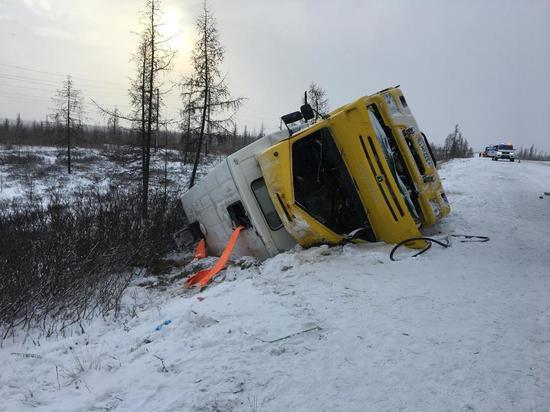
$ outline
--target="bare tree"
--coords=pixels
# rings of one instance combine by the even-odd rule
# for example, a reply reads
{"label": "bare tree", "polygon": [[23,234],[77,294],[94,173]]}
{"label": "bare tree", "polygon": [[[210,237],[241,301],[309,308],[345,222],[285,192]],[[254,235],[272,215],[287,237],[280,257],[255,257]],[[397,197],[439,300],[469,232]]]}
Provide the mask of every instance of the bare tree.
{"label": "bare tree", "polygon": [[119,133],[120,127],[120,117],[121,115],[119,109],[115,106],[112,113],[109,116],[107,122],[107,126],[111,135],[112,142],[116,142],[118,136],[120,132]]}
{"label": "bare tree", "polygon": [[316,83],[312,82],[309,87],[307,94],[308,103],[310,104],[313,109],[315,113],[315,120],[329,112],[329,105],[326,91]]}
{"label": "bare tree", "polygon": [[74,82],[69,74],[66,80],[62,82],[62,87],[56,91],[53,101],[55,106],[52,114],[52,118],[61,123],[65,130],[67,149],[67,161],[68,173],[71,174],[71,139],[82,126],[82,120],[84,115],[83,108],[83,99],[81,90],[74,87]]}
{"label": "bare tree", "polygon": [[184,163],[188,164],[188,157],[189,153],[192,149],[192,144],[193,136],[198,129],[197,125],[199,125],[201,118],[200,116],[201,112],[199,107],[197,107],[197,96],[190,90],[183,98],[183,108],[181,111],[181,118],[182,142],[184,153]]}
{"label": "bare tree", "polygon": [[473,149],[469,145],[468,141],[464,138],[458,124],[456,124],[453,132],[448,135],[443,146],[444,154],[445,159],[460,158],[473,157]]}
{"label": "bare tree", "polygon": [[15,136],[18,140],[19,139],[22,133],[23,128],[20,113],[18,113],[16,118],[15,129]]}
{"label": "bare tree", "polygon": [[261,123],[260,129],[257,136],[259,138],[264,137],[266,134],[265,129],[265,125],[263,121]]}
{"label": "bare tree", "polygon": [[[208,7],[206,0],[204,0],[202,12],[195,23],[199,35],[192,54],[193,74],[182,81],[182,96],[187,108],[187,114],[191,110],[198,110],[200,114],[200,122],[194,163],[189,188],[194,185],[205,133],[209,141],[212,133],[222,132],[229,134],[234,115],[242,103],[243,98],[232,98],[225,80],[225,76],[221,75],[220,66],[223,61],[225,51],[220,42],[216,22]],[[224,117],[218,117],[221,113],[230,112]]]}
{"label": "bare tree", "polygon": [[145,162],[145,150],[146,112],[146,89],[148,49],[148,42],[144,32],[140,37],[140,41],[137,52],[132,56],[132,60],[136,63],[137,69],[136,77],[131,80],[129,91],[130,103],[134,110],[131,119],[133,123],[139,131],[139,139],[141,147],[141,156],[142,176],[144,172]]}
{"label": "bare tree", "polygon": [[144,28],[140,36],[140,41],[137,52],[134,56],[137,66],[137,73],[129,88],[131,103],[134,108],[134,114],[131,119],[139,125],[141,145],[142,169],[142,218],[148,218],[148,199],[150,171],[150,156],[152,140],[158,132],[158,128],[159,110],[162,103],[162,93],[158,90],[163,87],[162,76],[163,72],[170,70],[175,53],[167,45],[167,38],[163,37],[160,31],[162,13],[160,0],[145,0],[144,9],[141,13],[141,18]]}

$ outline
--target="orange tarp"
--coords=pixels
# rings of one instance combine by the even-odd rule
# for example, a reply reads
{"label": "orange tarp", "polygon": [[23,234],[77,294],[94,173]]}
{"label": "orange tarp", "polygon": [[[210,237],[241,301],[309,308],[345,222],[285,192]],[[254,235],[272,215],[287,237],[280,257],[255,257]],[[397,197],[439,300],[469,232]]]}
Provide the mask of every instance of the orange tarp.
{"label": "orange tarp", "polygon": [[206,249],[205,244],[205,240],[204,238],[200,240],[195,251],[194,256],[197,259],[201,259],[206,257]]}
{"label": "orange tarp", "polygon": [[211,279],[223,269],[227,263],[232,252],[238,237],[241,231],[245,227],[239,226],[233,232],[225,249],[219,259],[213,267],[209,269],[202,270],[187,279],[183,287],[189,288],[196,286],[205,287],[209,283]]}

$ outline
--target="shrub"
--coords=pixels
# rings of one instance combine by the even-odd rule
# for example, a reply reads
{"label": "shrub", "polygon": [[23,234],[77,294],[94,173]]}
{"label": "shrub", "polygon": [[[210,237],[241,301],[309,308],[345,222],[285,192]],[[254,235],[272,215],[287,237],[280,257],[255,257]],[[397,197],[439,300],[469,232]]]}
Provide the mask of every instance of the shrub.
{"label": "shrub", "polygon": [[63,193],[55,189],[49,189],[47,199],[35,199],[20,203],[13,202],[0,205],[0,311],[0,338],[4,338],[17,327],[27,329],[38,326],[47,335],[62,331],[67,327],[85,320],[112,311],[117,315],[122,294],[132,278],[155,259],[167,253],[173,247],[172,234],[184,226],[184,215],[177,192],[153,191],[150,195],[150,216],[146,222],[140,219],[140,195],[138,190],[125,190],[112,187],[105,192],[95,189],[82,190],[72,194]]}

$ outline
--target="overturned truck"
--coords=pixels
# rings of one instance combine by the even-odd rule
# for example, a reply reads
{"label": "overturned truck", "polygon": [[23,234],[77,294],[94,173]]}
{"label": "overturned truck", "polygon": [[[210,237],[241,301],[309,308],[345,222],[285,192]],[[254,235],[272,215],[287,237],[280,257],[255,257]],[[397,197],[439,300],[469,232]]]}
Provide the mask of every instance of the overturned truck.
{"label": "overturned truck", "polygon": [[228,157],[182,197],[183,207],[190,223],[189,232],[196,238],[204,237],[210,253],[219,255],[236,227],[244,227],[234,249],[235,256],[251,255],[263,259],[289,249],[297,243],[305,247],[321,244],[337,244],[347,241],[396,243],[421,236],[420,229],[432,225],[450,212],[450,207],[436,169],[436,163],[425,135],[421,132],[399,87],[393,87],[354,101],[314,120],[311,108],[306,104],[298,111],[282,117],[288,129],[261,138]]}

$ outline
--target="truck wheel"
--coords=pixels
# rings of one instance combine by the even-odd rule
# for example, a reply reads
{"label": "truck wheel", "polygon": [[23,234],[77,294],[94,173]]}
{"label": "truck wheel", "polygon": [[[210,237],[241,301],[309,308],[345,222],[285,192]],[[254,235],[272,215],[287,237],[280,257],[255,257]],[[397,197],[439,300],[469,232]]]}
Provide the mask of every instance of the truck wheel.
{"label": "truck wheel", "polygon": [[514,162],[514,159],[510,159],[511,162]]}

